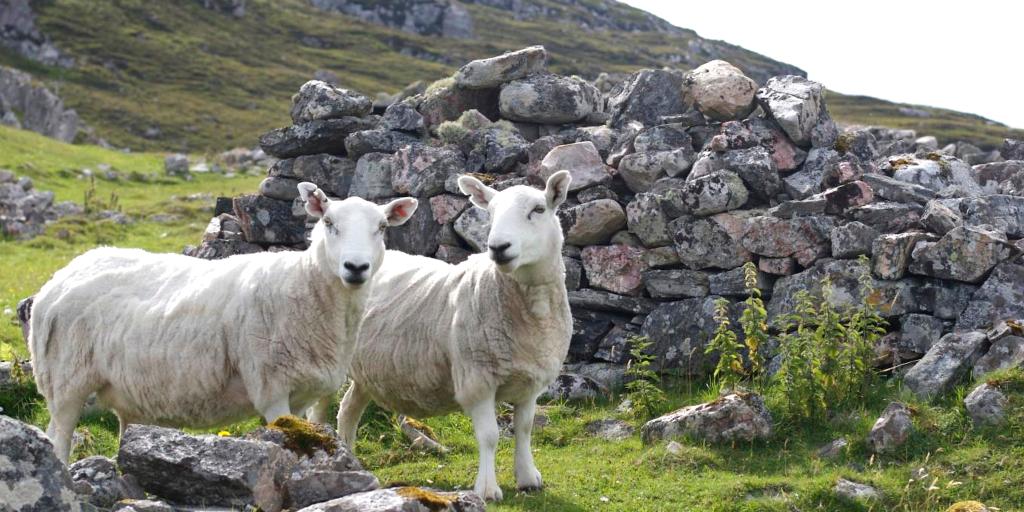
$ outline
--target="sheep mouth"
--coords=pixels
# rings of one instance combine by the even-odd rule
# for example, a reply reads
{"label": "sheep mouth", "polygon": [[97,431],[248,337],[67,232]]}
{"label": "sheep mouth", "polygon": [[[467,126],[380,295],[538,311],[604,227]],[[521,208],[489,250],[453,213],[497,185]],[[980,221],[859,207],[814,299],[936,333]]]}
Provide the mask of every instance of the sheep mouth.
{"label": "sheep mouth", "polygon": [[516,259],[516,256],[498,255],[493,255],[492,253],[491,258],[497,265],[502,266],[507,266]]}
{"label": "sheep mouth", "polygon": [[342,278],[343,283],[350,287],[357,288],[363,285],[368,279],[364,276],[359,276],[357,277],[346,277]]}

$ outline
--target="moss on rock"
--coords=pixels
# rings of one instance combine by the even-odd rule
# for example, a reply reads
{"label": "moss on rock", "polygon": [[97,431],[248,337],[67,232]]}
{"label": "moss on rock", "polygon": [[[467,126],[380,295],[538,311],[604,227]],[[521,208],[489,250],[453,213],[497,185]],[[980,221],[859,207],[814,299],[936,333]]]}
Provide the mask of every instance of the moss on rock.
{"label": "moss on rock", "polygon": [[310,456],[319,449],[333,455],[336,449],[335,438],[317,425],[292,415],[288,415],[277,418],[266,427],[283,433],[285,437],[285,448],[295,453]]}

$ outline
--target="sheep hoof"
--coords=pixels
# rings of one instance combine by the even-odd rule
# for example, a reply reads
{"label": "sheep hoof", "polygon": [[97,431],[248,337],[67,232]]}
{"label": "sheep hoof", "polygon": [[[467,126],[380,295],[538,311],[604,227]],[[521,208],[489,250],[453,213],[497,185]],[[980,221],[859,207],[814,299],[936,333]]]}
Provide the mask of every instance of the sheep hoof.
{"label": "sheep hoof", "polygon": [[536,468],[532,468],[524,472],[527,473],[517,477],[517,488],[519,491],[528,492],[539,490],[543,488],[543,484],[540,472]]}
{"label": "sheep hoof", "polygon": [[476,488],[475,491],[478,495],[486,501],[491,501],[495,502],[503,500],[503,494],[500,488],[496,485],[492,486],[483,486],[483,488]]}

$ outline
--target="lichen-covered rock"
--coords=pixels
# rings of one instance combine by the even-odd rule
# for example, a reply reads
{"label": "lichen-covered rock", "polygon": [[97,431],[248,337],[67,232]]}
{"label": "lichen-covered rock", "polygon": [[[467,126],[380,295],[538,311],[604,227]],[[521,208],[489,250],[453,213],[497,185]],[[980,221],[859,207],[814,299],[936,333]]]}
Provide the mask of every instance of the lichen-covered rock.
{"label": "lichen-covered rock", "polygon": [[341,155],[345,153],[344,143],[347,136],[358,131],[374,129],[375,120],[369,118],[343,117],[334,119],[319,119],[273,130],[261,136],[259,142],[262,149],[269,155],[279,158],[286,158],[323,153]]}
{"label": "lichen-covered rock", "polygon": [[824,87],[820,84],[799,76],[789,75],[771,78],[756,94],[758,101],[779,125],[794,143],[801,147],[808,148],[817,140],[815,147],[823,147],[831,145],[828,141],[831,131],[831,142],[837,137],[836,129],[825,106],[823,97]]}
{"label": "lichen-covered rock", "polygon": [[676,252],[681,263],[690,269],[697,270],[711,268],[732,269],[752,260],[752,253],[744,247],[742,241],[747,231],[748,219],[730,212],[726,212],[707,217],[682,216],[672,221],[667,228],[673,236]]}
{"label": "lichen-covered rock", "polygon": [[[268,171],[268,177],[279,178],[286,178],[300,182],[305,181],[312,182],[325,191],[331,197],[346,198],[349,194],[356,166],[353,160],[327,154],[317,154],[315,155],[305,155],[294,158],[279,160],[272,165]],[[289,200],[297,196],[297,187],[295,193]]]}
{"label": "lichen-covered rock", "polygon": [[941,338],[943,330],[943,321],[930,315],[916,314],[909,314],[902,317],[900,331],[899,348],[904,351],[912,352],[916,354],[923,355]]}
{"label": "lichen-covered rock", "polygon": [[911,253],[918,242],[925,241],[934,242],[936,238],[926,233],[914,232],[881,235],[874,240],[871,251],[873,272],[878,277],[882,279],[894,280],[902,278],[905,273],[910,262]]}
{"label": "lichen-covered rock", "polygon": [[876,195],[887,200],[899,202],[914,202],[922,204],[928,203],[936,197],[936,193],[932,189],[904,181],[898,180],[881,174],[871,173],[867,173],[862,176],[863,181],[870,185]]}
{"label": "lichen-covered rock", "polygon": [[644,254],[644,249],[625,245],[612,245],[608,246],[589,246],[583,249],[582,254],[583,265],[589,282],[594,287],[625,295],[638,295],[643,288],[643,281],[642,272],[647,269]]}
{"label": "lichen-covered rock", "polygon": [[371,473],[364,471],[343,471],[316,470],[312,471],[293,473],[283,484],[288,496],[286,502],[291,509],[297,509],[334,499],[358,493],[376,490],[380,486],[377,478]]}
{"label": "lichen-covered rock", "polygon": [[683,174],[689,170],[694,161],[695,155],[691,148],[681,148],[676,150],[664,151],[638,152],[627,155],[619,161],[618,170],[620,175],[630,190],[638,193],[650,191],[655,182],[660,178],[667,176],[675,177]]}
{"label": "lichen-covered rock", "polygon": [[517,164],[526,160],[529,144],[514,127],[507,123],[494,123],[494,124],[472,131],[465,136],[459,144],[460,148],[467,156],[466,170],[471,172],[482,171],[490,173],[500,173],[512,170]]}
{"label": "lichen-covered rock", "polygon": [[964,404],[975,426],[997,425],[1003,422],[1005,417],[1005,408],[1008,402],[1007,397],[998,388],[987,383],[983,383],[975,388],[965,397]]}
{"label": "lichen-covered rock", "polygon": [[593,143],[589,141],[560,145],[553,148],[544,156],[538,169],[539,178],[545,180],[557,171],[568,170],[573,178],[569,188],[570,192],[584,189],[595,185],[608,184],[612,181],[612,175]]}
{"label": "lichen-covered rock", "polygon": [[946,392],[963,376],[967,373],[982,356],[989,347],[989,343],[985,333],[978,331],[966,331],[948,334],[942,337],[906,375],[904,379],[904,385],[921,398],[932,398]]}
{"label": "lichen-covered rock", "polygon": [[174,502],[187,505],[238,507],[253,504],[269,511],[282,510],[284,495],[281,485],[296,459],[293,454],[272,443],[214,436],[192,436],[176,430],[153,426],[131,425],[122,437],[117,459],[118,465],[125,473],[133,476],[146,491]]}
{"label": "lichen-covered rock", "polygon": [[[710,293],[714,295],[742,297],[746,298],[749,294],[746,283],[745,276],[745,269],[742,267],[709,275],[709,281]],[[764,273],[757,271],[755,274],[755,281],[754,286],[765,295],[770,295],[771,290],[772,280]]]}
{"label": "lichen-covered rock", "polygon": [[370,114],[372,107],[370,99],[356,92],[340,88],[319,80],[311,80],[302,85],[298,93],[292,98],[291,117],[294,123],[303,123],[315,120],[340,118],[345,117],[362,117]]}
{"label": "lichen-covered rock", "polygon": [[883,233],[899,233],[919,225],[920,216],[922,209],[920,205],[883,201],[852,208],[845,213],[846,218],[866,224]]}
{"label": "lichen-covered rock", "polygon": [[659,371],[680,369],[686,375],[704,376],[713,366],[716,358],[704,352],[710,334],[718,324],[714,319],[715,301],[720,297],[708,296],[700,298],[685,299],[680,301],[662,304],[648,314],[641,328],[641,334],[649,338],[652,343],[647,352],[655,356],[651,367]]}
{"label": "lichen-covered rock", "polygon": [[502,117],[510,120],[546,124],[561,124],[577,122],[585,118],[593,112],[600,110],[600,93],[594,86],[579,78],[545,73],[538,73],[503,84],[499,97],[499,109]]}
{"label": "lichen-covered rock", "polygon": [[6,416],[0,415],[0,462],[0,504],[7,510],[22,512],[59,512],[80,510],[80,505],[72,488],[73,484],[66,468],[54,453],[52,444],[42,431],[35,427]]}
{"label": "lichen-covered rock", "polygon": [[641,429],[641,439],[647,445],[659,440],[688,436],[714,443],[761,440],[771,437],[773,430],[773,420],[761,396],[753,393],[731,393],[708,403],[686,407],[674,412],[647,422]]}
{"label": "lichen-covered rock", "polygon": [[897,402],[892,402],[886,408],[882,414],[873,425],[867,439],[869,448],[876,453],[889,453],[905,443],[913,431],[913,424],[910,409],[904,404]]}
{"label": "lichen-covered rock", "polygon": [[617,201],[610,199],[599,199],[559,211],[559,215],[566,230],[565,242],[573,245],[584,246],[600,244],[608,242],[612,235],[625,227],[627,222],[626,214],[621,206]]}
{"label": "lichen-covered rock", "polygon": [[350,195],[370,200],[392,197],[396,194],[392,186],[392,171],[394,159],[393,155],[385,153],[368,153],[359,158],[354,169],[349,190]]}
{"label": "lichen-covered rock", "polygon": [[973,367],[972,376],[977,379],[982,377],[988,373],[998,370],[1007,368],[1024,366],[1024,337],[1010,335],[994,341],[987,352]]}
{"label": "lichen-covered rock", "polygon": [[391,180],[392,187],[397,193],[421,197],[437,195],[445,190],[445,182],[449,175],[461,173],[465,168],[465,160],[462,153],[448,147],[414,146],[406,146],[395,153],[392,163]]}
{"label": "lichen-covered rock", "polygon": [[637,236],[648,247],[658,247],[667,245],[672,243],[672,237],[668,230],[669,220],[664,211],[659,196],[648,193],[636,194],[633,200],[627,204],[625,212],[629,231]]}
{"label": "lichen-covered rock", "polygon": [[680,123],[670,123],[647,128],[637,134],[633,141],[633,145],[636,152],[648,152],[671,151],[679,149],[689,149],[692,153],[693,147],[692,140],[684,125]]}
{"label": "lichen-covered rock", "polygon": [[416,109],[414,104],[409,101],[402,101],[391,104],[387,107],[382,117],[381,122],[382,129],[407,132],[418,134],[422,133],[425,129],[425,125],[423,117]]}
{"label": "lichen-covered rock", "polygon": [[978,227],[961,226],[949,231],[937,242],[913,251],[914,260],[908,269],[913,273],[973,283],[981,281],[997,264],[1013,256],[1017,252],[1001,233]]}
{"label": "lichen-covered rock", "polygon": [[648,270],[643,273],[643,277],[646,288],[652,298],[686,298],[703,297],[709,294],[709,277],[706,272],[680,269],[666,269],[664,270]]}
{"label": "lichen-covered rock", "polygon": [[872,501],[879,500],[881,496],[877,489],[869,485],[863,484],[840,478],[834,487],[834,491],[836,495],[842,498],[853,501]]}
{"label": "lichen-covered rock", "polygon": [[455,221],[453,228],[463,240],[472,248],[478,252],[483,252],[486,248],[486,244],[490,228],[490,222],[489,213],[481,208],[469,207],[462,212]]}
{"label": "lichen-covered rock", "polygon": [[533,46],[489,58],[471,61],[460,68],[454,76],[455,82],[458,86],[469,88],[491,88],[543,71],[546,65],[547,53],[543,46]]}
{"label": "lichen-covered rock", "polygon": [[989,195],[978,197],[967,198],[958,202],[959,211],[967,225],[978,226],[987,225],[1003,232],[1009,237],[1016,238],[1024,238],[1024,197],[1005,195]]}
{"label": "lichen-covered rock", "polygon": [[417,137],[403,132],[383,129],[374,129],[354,132],[345,138],[344,145],[347,155],[352,161],[357,160],[364,155],[370,153],[394,153],[404,146],[420,144],[421,140]]}
{"label": "lichen-covered rock", "polygon": [[402,225],[390,228],[386,232],[387,248],[417,255],[432,256],[438,249],[443,226],[435,221],[431,209],[422,203],[416,210],[411,218]]}
{"label": "lichen-covered rock", "polygon": [[766,148],[760,146],[737,150],[731,150],[720,153],[706,151],[701,153],[686,180],[693,180],[720,170],[728,170],[738,175],[743,181],[751,195],[765,201],[775,196],[782,188],[782,180],[779,176],[774,161]]}
{"label": "lichen-covered rock", "polygon": [[187,155],[180,153],[167,155],[164,160],[164,167],[166,175],[175,176],[186,176],[189,172],[189,163]]}
{"label": "lichen-covered rock", "polygon": [[931,190],[943,197],[966,197],[982,195],[984,191],[973,178],[973,170],[964,162],[954,157],[942,156],[935,160],[926,158],[919,159],[909,155],[902,155],[888,162],[894,179],[918,185]]}
{"label": "lichen-covered rock", "polygon": [[1020,285],[1024,280],[1024,265],[1009,262],[1005,262],[996,266],[990,275],[974,295],[957,320],[957,327],[964,329],[986,329],[1003,320],[1024,318],[1024,288]]}
{"label": "lichen-covered rock", "polygon": [[484,512],[486,503],[477,495],[470,491],[445,492],[415,487],[394,487],[358,493],[316,504],[300,509],[296,512]]}
{"label": "lichen-covered rock", "polygon": [[491,121],[499,118],[498,105],[499,88],[472,89],[458,86],[453,81],[449,84],[434,84],[423,94],[417,106],[417,110],[422,116],[425,125],[432,133],[443,122],[458,119],[465,111],[476,110]]}
{"label": "lichen-covered rock", "polygon": [[[86,494],[87,501],[91,504],[104,509],[113,507],[115,503],[123,499],[145,499],[145,493],[135,482],[133,477],[129,476],[123,477],[119,475],[114,461],[106,457],[96,455],[84,458],[72,464],[68,470],[72,480],[80,494]],[[87,493],[82,493],[80,489],[87,489]]]}
{"label": "lichen-covered rock", "polygon": [[565,400],[572,401],[591,400],[599,398],[608,391],[593,379],[581,375],[568,373],[562,373],[556,379],[545,391],[540,397],[542,400]]}
{"label": "lichen-covered rock", "polygon": [[921,222],[924,227],[933,232],[941,236],[963,223],[963,220],[959,214],[938,200],[932,200],[927,202],[921,217]]}
{"label": "lichen-covered rock", "polygon": [[628,438],[632,436],[634,432],[634,428],[629,424],[621,420],[608,418],[608,419],[593,420],[584,426],[584,430],[589,434],[599,438],[611,441],[620,441]]}
{"label": "lichen-covered rock", "polygon": [[233,206],[235,215],[238,219],[246,241],[259,244],[268,244],[291,245],[306,243],[306,217],[304,212],[300,215],[294,215],[291,201],[283,201],[272,199],[259,195],[254,194],[240,196],[233,199]]}
{"label": "lichen-covered rock", "polygon": [[744,75],[742,71],[729,63],[721,60],[714,60],[697,67],[686,76],[686,83],[698,109],[705,115],[717,121],[726,121],[745,118],[754,108],[754,99],[757,86],[755,82]]}
{"label": "lichen-covered rock", "polygon": [[830,242],[830,231],[834,225],[834,220],[830,217],[821,216],[817,217],[799,217],[791,219],[781,219],[769,216],[757,216],[751,218],[747,223],[747,229],[742,239],[742,244],[744,248],[753,253],[770,257],[783,257],[793,255],[806,250],[826,247]]}
{"label": "lichen-covered rock", "polygon": [[666,70],[643,69],[630,76],[617,91],[608,98],[608,111],[611,115],[610,126],[620,128],[636,120],[646,126],[657,125],[662,117],[685,113],[686,109],[682,94],[683,76],[677,72]]}
{"label": "lichen-covered rock", "polygon": [[873,242],[880,234],[877,230],[860,222],[854,221],[843,225],[835,227],[830,233],[830,238],[833,257],[847,259],[871,254]]}
{"label": "lichen-covered rock", "polygon": [[839,156],[837,152],[829,148],[812,148],[808,153],[802,167],[797,171],[782,178],[786,192],[793,198],[801,199],[808,197],[821,191],[830,177],[839,166]]}
{"label": "lichen-covered rock", "polygon": [[668,190],[663,196],[663,204],[669,217],[677,217],[683,215],[705,216],[740,208],[748,201],[748,192],[744,183],[736,173],[722,170],[713,172],[692,180],[688,180],[682,188]]}
{"label": "lichen-covered rock", "polygon": [[299,181],[290,178],[274,177],[266,177],[260,184],[258,188],[260,195],[273,199],[285,201],[291,201],[300,196],[297,186]]}

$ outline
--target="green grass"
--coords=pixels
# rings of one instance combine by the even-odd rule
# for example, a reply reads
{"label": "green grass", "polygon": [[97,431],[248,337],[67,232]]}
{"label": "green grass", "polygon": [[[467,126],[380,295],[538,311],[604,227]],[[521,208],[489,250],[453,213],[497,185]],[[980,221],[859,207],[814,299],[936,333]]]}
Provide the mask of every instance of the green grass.
{"label": "green grass", "polygon": [[[82,252],[101,245],[136,247],[159,252],[180,252],[184,245],[196,243],[211,215],[214,197],[253,192],[261,177],[241,175],[228,179],[220,175],[197,175],[193,181],[162,177],[155,182],[81,180],[75,171],[87,168],[96,170],[99,164],[108,164],[123,175],[134,173],[163,175],[163,155],[150,153],[128,154],[92,146],[64,144],[30,132],[0,127],[0,167],[12,170],[18,175],[32,178],[38,190],[54,190],[57,201],[69,200],[82,203],[87,190],[94,189],[99,203],[112,203],[112,194],[123,212],[136,219],[135,223],[125,226],[84,216],[65,218],[49,226],[45,234],[30,241],[0,240],[0,345],[0,361],[15,355],[24,359],[28,353],[15,315],[16,303],[39,289],[53,273]],[[150,217],[157,214],[174,216],[170,221],[156,222]]]}
{"label": "green grass", "polygon": [[[992,377],[1010,397],[1007,425],[997,428],[973,430],[961,403],[967,384],[937,403],[929,404],[909,399],[895,383],[881,387],[869,403],[833,418],[822,426],[782,425],[771,442],[715,446],[684,439],[679,454],[668,453],[664,442],[644,447],[636,435],[622,442],[601,441],[586,434],[583,425],[592,420],[617,416],[613,408],[618,398],[588,403],[553,403],[541,408],[550,422],[534,434],[535,459],[545,479],[544,491],[520,494],[514,487],[512,439],[502,438],[498,453],[499,480],[506,500],[490,506],[489,510],[574,511],[592,510],[773,511],[804,510],[857,511],[941,511],[956,501],[974,499],[1007,511],[1024,508],[1024,371],[1016,369]],[[386,485],[422,485],[446,489],[471,488],[476,472],[476,448],[469,419],[459,414],[425,420],[451,452],[443,456],[413,452],[403,440],[392,415],[372,406],[364,416],[356,451],[363,462]],[[911,403],[916,430],[906,445],[894,454],[878,457],[868,453],[865,436],[889,399],[900,398]],[[111,413],[94,413],[83,419],[79,430],[88,441],[75,450],[75,458],[96,454],[116,454],[116,420]],[[44,407],[29,385],[17,390],[0,391],[0,404],[17,417],[41,426],[48,420]],[[850,503],[836,497],[831,489],[839,477],[876,486],[885,496],[875,504]],[[674,407],[705,401],[709,394],[699,383],[677,382],[668,388]],[[852,445],[835,460],[821,460],[814,455],[820,445],[844,435]],[[235,436],[259,426],[257,420],[227,427]],[[910,483],[911,474],[922,467],[928,476]],[[26,408],[11,407],[16,397],[28,397]]]}

